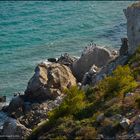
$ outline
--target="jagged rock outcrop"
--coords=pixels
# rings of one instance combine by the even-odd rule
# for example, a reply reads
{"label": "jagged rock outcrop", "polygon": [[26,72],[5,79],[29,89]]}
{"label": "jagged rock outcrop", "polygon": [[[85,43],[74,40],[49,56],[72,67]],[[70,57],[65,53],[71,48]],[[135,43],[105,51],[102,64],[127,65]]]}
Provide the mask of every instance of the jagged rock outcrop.
{"label": "jagged rock outcrop", "polygon": [[62,54],[60,58],[58,58],[57,63],[58,63],[68,66],[72,71],[72,66],[75,61],[79,59],[75,58],[77,57],[73,57],[66,53],[63,55]]}
{"label": "jagged rock outcrop", "polygon": [[119,53],[120,56],[125,55],[129,54],[128,53],[128,39],[126,38],[121,38],[122,45],[121,46]]}
{"label": "jagged rock outcrop", "polygon": [[[3,110],[8,116],[7,115],[7,119],[9,118],[13,118],[20,122],[22,125],[29,129],[32,129],[40,123],[48,118],[48,112],[55,108],[59,106],[63,100],[63,98],[66,96],[63,94],[59,96],[54,100],[48,100],[40,102],[29,102],[25,101],[19,96],[14,97],[8,106],[4,109]],[[13,132],[12,130],[11,134]]]}
{"label": "jagged rock outcrop", "polygon": [[62,64],[56,63],[48,63],[50,64],[41,63],[36,67],[34,76],[31,78],[28,84],[27,88],[25,92],[25,97],[29,100],[42,100],[49,99],[49,98],[53,99],[60,95],[62,91],[66,88],[68,88],[71,86],[77,85],[76,84],[76,80],[74,76],[72,74],[71,70],[66,66]]}
{"label": "jagged rock outcrop", "polygon": [[20,122],[22,124],[26,127],[28,128],[32,128],[31,129],[38,125],[40,123],[48,118],[48,112],[55,108],[59,106],[63,100],[63,98],[66,96],[64,95],[60,95],[62,96],[58,96],[55,100],[47,100],[40,103],[34,102],[36,103],[25,102],[24,105],[25,109],[24,110],[24,115],[20,114],[22,115],[17,118]]}
{"label": "jagged rock outcrop", "polygon": [[76,61],[73,65],[73,70],[75,77],[79,80],[77,81],[82,81],[82,79],[85,73],[89,71],[92,66],[95,65],[98,67],[101,67],[105,65],[111,60],[113,59],[113,57],[111,53],[108,49],[102,47],[96,46],[93,46],[86,48],[83,52],[79,60]]}
{"label": "jagged rock outcrop", "polygon": [[4,126],[3,124],[2,134],[1,136],[7,139],[11,139],[9,140],[13,139],[15,140],[15,139],[19,140],[17,139],[24,139],[28,136],[29,136],[32,130],[25,127],[24,125],[20,124],[20,122],[15,119],[11,118],[8,118],[6,122],[5,120]]}
{"label": "jagged rock outcrop", "polygon": [[111,75],[113,71],[114,70],[118,67],[116,66],[123,65],[121,66],[125,65],[128,60],[129,56],[127,55],[122,55],[124,56],[120,56],[116,58],[116,59],[109,63],[101,69],[100,70],[96,75],[92,75],[91,78],[92,76],[91,84],[94,85],[96,84],[106,76],[109,75]]}
{"label": "jagged rock outcrop", "polygon": [[93,65],[88,72],[85,73],[82,80],[82,85],[87,85],[88,84],[89,85],[91,83],[92,77],[96,75],[99,71],[100,70],[97,66]]}
{"label": "jagged rock outcrop", "polygon": [[[7,107],[3,108],[3,111],[7,113],[8,116],[13,118],[12,122],[14,122],[15,127],[15,130],[11,131],[6,135],[14,135],[21,132],[22,133],[18,135],[21,135],[27,130],[23,128],[31,129],[32,129],[40,123],[48,118],[48,111],[50,111],[60,105],[60,104],[65,96],[66,95],[62,94],[63,90],[72,86],[76,85],[76,80],[71,71],[68,67],[62,64],[56,63],[41,63],[36,67],[34,76],[31,78],[28,84],[25,94],[16,96],[12,99],[10,103]],[[10,122],[6,123],[5,127],[4,128],[3,134],[6,134],[6,129],[11,129],[13,125],[11,125],[11,119]],[[20,130],[22,127],[25,131]],[[18,129],[19,131],[17,131],[17,127]],[[21,123],[21,125],[18,124]]]}
{"label": "jagged rock outcrop", "polygon": [[135,3],[130,6],[126,9],[124,11],[125,15],[127,19],[127,33],[129,45],[128,52],[129,54],[133,54],[138,46],[140,46],[140,2],[136,3]]}

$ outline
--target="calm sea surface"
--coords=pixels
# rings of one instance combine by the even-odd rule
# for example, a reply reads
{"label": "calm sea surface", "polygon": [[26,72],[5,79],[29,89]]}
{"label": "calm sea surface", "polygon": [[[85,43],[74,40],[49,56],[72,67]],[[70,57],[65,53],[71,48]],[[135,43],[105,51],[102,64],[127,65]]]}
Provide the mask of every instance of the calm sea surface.
{"label": "calm sea surface", "polygon": [[27,83],[33,74],[35,66],[41,61],[45,60],[49,57],[57,57],[66,52],[71,53],[69,54],[79,56],[83,48],[92,41],[100,45],[105,45],[111,47],[116,48],[120,47],[120,37],[126,37],[126,21],[125,17],[123,13],[123,9],[127,7],[132,2],[126,1],[127,2],[120,1],[114,2],[108,1],[101,2],[93,1],[65,1],[61,2],[53,1],[32,1],[4,2],[0,1],[0,95],[7,95],[9,98],[14,92],[23,91],[26,89]]}

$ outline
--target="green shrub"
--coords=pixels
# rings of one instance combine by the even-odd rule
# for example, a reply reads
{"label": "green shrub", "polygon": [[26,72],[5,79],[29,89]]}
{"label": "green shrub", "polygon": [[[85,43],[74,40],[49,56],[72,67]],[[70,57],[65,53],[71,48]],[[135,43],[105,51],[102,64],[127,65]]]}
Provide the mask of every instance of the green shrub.
{"label": "green shrub", "polygon": [[38,126],[35,128],[33,130],[30,136],[26,138],[28,139],[26,140],[36,139],[40,134],[41,133],[45,132],[46,130],[51,128],[52,124],[48,121],[44,121],[44,123],[43,123],[39,126]]}
{"label": "green shrub", "polygon": [[133,90],[137,85],[136,81],[134,79],[130,69],[129,66],[123,66],[125,67],[119,66],[114,71],[112,75],[113,76],[109,76],[102,80],[98,85],[99,90],[101,94],[104,98],[105,99],[109,98],[109,99],[113,97],[121,95],[124,96],[124,94]]}
{"label": "green shrub", "polygon": [[96,99],[96,97],[94,93],[95,93],[94,88],[92,87],[88,87],[88,88],[85,93],[86,97],[86,99],[90,102]]}
{"label": "green shrub", "polygon": [[105,110],[105,116],[110,117],[116,114],[121,114],[122,112],[122,104],[118,103],[119,104],[115,104],[110,107],[109,108]]}
{"label": "green shrub", "polygon": [[65,90],[66,96],[63,101],[61,105],[57,108],[50,112],[49,115],[50,121],[51,119],[53,120],[57,119],[57,118],[71,115],[75,115],[77,113],[82,109],[85,107],[85,93],[81,90],[77,88],[79,87],[74,86],[76,87],[70,87],[72,88],[68,89]]}

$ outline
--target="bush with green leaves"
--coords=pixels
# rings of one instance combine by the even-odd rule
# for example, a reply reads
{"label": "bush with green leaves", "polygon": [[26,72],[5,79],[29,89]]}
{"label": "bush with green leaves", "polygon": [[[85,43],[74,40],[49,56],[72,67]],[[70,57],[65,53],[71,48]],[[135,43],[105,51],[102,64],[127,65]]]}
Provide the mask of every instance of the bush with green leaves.
{"label": "bush with green leaves", "polygon": [[85,107],[85,93],[76,86],[72,87],[70,89],[66,89],[65,92],[66,96],[63,101],[61,105],[60,106],[49,113],[49,118],[53,120],[57,119],[57,118],[71,115],[75,115],[77,113],[82,109]]}
{"label": "bush with green leaves", "polygon": [[128,65],[124,66],[118,66],[113,72],[112,76],[109,76],[104,79],[98,84],[98,88],[103,98],[105,99],[109,98],[109,99],[114,97],[116,96],[120,96],[120,95],[124,96],[124,94],[131,91],[138,86],[137,85],[137,84]]}

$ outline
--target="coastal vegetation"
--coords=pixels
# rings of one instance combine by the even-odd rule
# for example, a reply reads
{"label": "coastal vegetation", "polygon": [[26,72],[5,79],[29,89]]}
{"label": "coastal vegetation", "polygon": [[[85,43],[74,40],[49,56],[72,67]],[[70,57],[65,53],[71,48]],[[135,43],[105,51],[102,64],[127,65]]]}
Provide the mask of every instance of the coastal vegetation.
{"label": "coastal vegetation", "polygon": [[119,66],[113,71],[112,75],[106,77],[102,80],[95,86],[90,86],[85,90],[79,89],[78,87],[74,86],[64,91],[66,95],[62,104],[57,108],[49,112],[49,119],[40,126],[34,129],[29,139],[34,139],[32,138],[38,137],[48,139],[90,139],[96,138],[100,135],[96,135],[101,133],[109,137],[113,137],[118,132],[123,130],[119,123],[119,120],[110,119],[114,116],[118,114],[122,115],[125,114],[130,113],[132,109],[140,108],[140,95],[137,93],[132,97],[127,96],[127,94],[133,92],[138,87],[138,83],[136,77],[135,69],[131,69],[131,66],[135,60],[140,60],[138,56],[139,52],[139,48],[137,53],[131,57],[128,63],[130,65]]}

